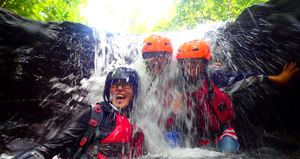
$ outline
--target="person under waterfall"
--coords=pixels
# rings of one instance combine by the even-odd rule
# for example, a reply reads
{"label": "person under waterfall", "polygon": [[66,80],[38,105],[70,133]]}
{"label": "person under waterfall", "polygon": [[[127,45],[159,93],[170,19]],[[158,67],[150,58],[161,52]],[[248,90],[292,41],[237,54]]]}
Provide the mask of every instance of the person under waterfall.
{"label": "person under waterfall", "polygon": [[134,104],[139,91],[139,78],[138,74],[134,69],[123,67],[119,67],[113,71],[109,72],[106,78],[103,96],[104,101],[96,104],[91,105],[75,116],[71,123],[53,138],[38,146],[14,157],[18,159],[44,158],[48,158],[50,159],[57,155],[61,158],[96,158],[100,159],[111,158],[137,158],[142,156],[144,152],[144,133],[139,127],[130,123],[129,118],[135,106]]}
{"label": "person under waterfall", "polygon": [[[180,104],[181,102],[177,100],[172,100],[180,94],[175,91],[171,85],[174,80],[175,74],[173,67],[175,63],[172,63],[173,49],[172,43],[169,37],[163,35],[155,34],[151,34],[145,38],[143,42],[142,55],[146,66],[147,74],[150,78],[149,83],[149,89],[154,89],[154,91],[147,91],[148,94],[153,93],[156,98],[157,102],[154,109],[159,110],[154,114],[159,114],[157,119],[158,121],[157,123],[161,130],[165,135],[166,141],[171,147],[184,146],[183,142],[177,143],[174,141],[168,139],[168,134],[172,135],[180,133],[184,128],[185,124],[179,124],[180,121],[177,121],[176,118],[177,114],[175,114],[173,108],[175,109],[178,107],[173,107],[174,103]],[[178,140],[182,140],[180,136],[176,135]]]}
{"label": "person under waterfall", "polygon": [[[191,132],[193,139],[189,139],[196,142],[192,146],[199,147],[208,147],[217,148],[226,154],[235,154],[239,149],[240,145],[235,131],[234,120],[234,111],[232,102],[230,98],[226,93],[232,93],[255,82],[261,82],[268,80],[284,85],[288,85],[292,78],[299,70],[299,69],[293,61],[290,65],[284,67],[282,73],[276,76],[270,76],[259,73],[245,72],[231,72],[211,67],[212,59],[209,45],[204,40],[192,40],[194,41],[185,42],[178,48],[176,58],[178,61],[179,70],[182,70],[182,79],[178,77],[178,81],[177,85],[182,86],[182,101],[185,107],[187,118],[189,117],[195,124]],[[177,111],[182,111],[182,103],[179,103]]]}

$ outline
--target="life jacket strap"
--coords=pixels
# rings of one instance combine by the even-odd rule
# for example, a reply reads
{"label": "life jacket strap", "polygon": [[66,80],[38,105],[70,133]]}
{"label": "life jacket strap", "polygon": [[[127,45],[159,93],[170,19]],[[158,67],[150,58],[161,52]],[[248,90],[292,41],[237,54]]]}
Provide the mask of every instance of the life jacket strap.
{"label": "life jacket strap", "polygon": [[[89,145],[91,138],[95,133],[95,138],[93,158],[96,159],[97,157],[98,147],[100,140],[100,132],[99,127],[101,123],[103,115],[103,113],[101,109],[101,106],[97,104],[92,104],[91,107],[92,107],[91,112],[91,116],[88,125],[88,127],[82,138],[80,142],[80,146],[73,157],[75,159],[78,157],[78,156],[82,151],[87,149],[87,146],[85,145]],[[96,155],[95,153],[96,150]]]}
{"label": "life jacket strap", "polygon": [[[96,159],[97,159],[98,151],[99,144],[101,139],[100,138],[100,127],[99,129],[100,124],[96,124],[95,130],[94,145],[93,158]],[[102,112],[100,109],[100,112],[99,112],[97,111],[97,107],[95,109],[96,111],[95,112],[99,113],[99,114],[100,115],[96,114],[100,119],[99,118],[99,123],[101,123],[103,116],[102,114],[104,113],[100,113]],[[99,104],[98,106],[100,106]],[[99,108],[101,109],[101,107]]]}

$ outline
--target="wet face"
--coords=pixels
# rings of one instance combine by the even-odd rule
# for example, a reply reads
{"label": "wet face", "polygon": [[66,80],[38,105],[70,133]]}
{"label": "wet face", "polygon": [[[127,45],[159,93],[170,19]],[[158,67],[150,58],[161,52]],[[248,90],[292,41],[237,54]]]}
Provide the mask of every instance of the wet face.
{"label": "wet face", "polygon": [[113,82],[110,88],[110,96],[112,103],[115,107],[119,109],[123,109],[127,107],[130,103],[133,97],[133,89],[130,83],[129,82],[125,82],[125,80],[118,80]]}
{"label": "wet face", "polygon": [[152,73],[156,75],[158,75],[162,73],[166,67],[170,57],[170,53],[150,53],[144,58],[146,58],[148,66],[150,67]]}
{"label": "wet face", "polygon": [[182,60],[183,68],[184,70],[189,76],[194,77],[198,76],[201,72],[202,73],[204,67],[203,58],[187,58]]}

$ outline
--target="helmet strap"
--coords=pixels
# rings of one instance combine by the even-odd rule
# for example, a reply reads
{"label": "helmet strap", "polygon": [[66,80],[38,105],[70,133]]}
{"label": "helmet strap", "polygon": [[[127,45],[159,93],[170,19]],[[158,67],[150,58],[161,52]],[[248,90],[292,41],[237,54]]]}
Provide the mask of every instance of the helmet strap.
{"label": "helmet strap", "polygon": [[109,105],[115,110],[119,112],[121,111],[118,109],[110,102]]}

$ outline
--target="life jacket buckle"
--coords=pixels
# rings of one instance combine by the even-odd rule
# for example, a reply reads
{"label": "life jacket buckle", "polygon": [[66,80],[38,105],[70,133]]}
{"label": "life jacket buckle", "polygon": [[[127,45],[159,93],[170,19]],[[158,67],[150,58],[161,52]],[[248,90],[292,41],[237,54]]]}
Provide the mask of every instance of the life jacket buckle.
{"label": "life jacket buckle", "polygon": [[98,113],[102,112],[101,111],[101,106],[98,104],[91,104],[95,107],[95,111]]}
{"label": "life jacket buckle", "polygon": [[101,108],[97,107],[95,107],[95,111],[98,113],[102,112],[101,111]]}
{"label": "life jacket buckle", "polygon": [[99,122],[93,119],[91,119],[89,123],[89,125],[91,125],[95,127],[96,127],[96,126],[98,123]]}
{"label": "life jacket buckle", "polygon": [[87,138],[85,137],[83,137],[80,142],[81,147],[82,146],[87,142]]}

